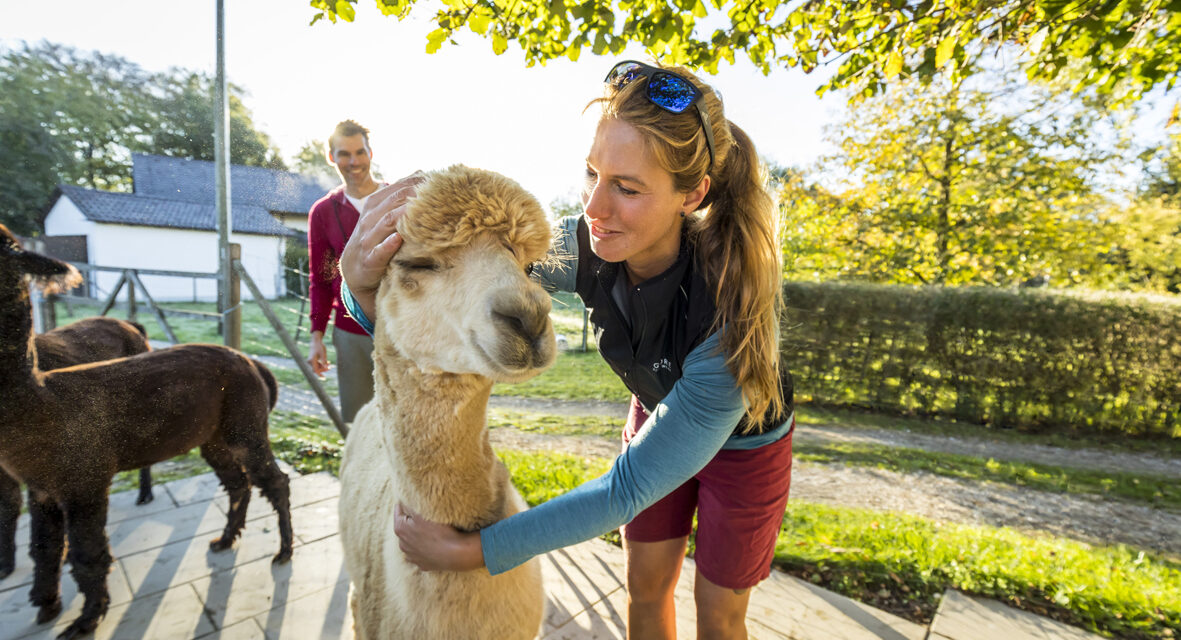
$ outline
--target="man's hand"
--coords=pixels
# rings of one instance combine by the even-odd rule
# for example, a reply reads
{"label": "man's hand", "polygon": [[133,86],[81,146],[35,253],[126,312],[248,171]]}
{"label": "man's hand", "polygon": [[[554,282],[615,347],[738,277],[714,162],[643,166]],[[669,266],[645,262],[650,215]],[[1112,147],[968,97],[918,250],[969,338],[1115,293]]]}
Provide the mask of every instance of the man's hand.
{"label": "man's hand", "polygon": [[424,571],[469,571],[484,567],[480,534],[476,532],[462,532],[450,526],[426,520],[399,503],[395,509],[394,531],[398,539],[400,548],[409,562]]}
{"label": "man's hand", "polygon": [[340,259],[340,271],[350,290],[366,315],[372,319],[375,312],[375,297],[377,289],[390,261],[402,244],[402,238],[396,231],[397,223],[404,214],[407,201],[415,194],[415,187],[426,178],[420,171],[410,175],[380,189],[370,196],[354,231],[345,247]]}
{"label": "man's hand", "polygon": [[315,374],[321,376],[330,369],[330,364],[327,357],[327,351],[323,341],[323,332],[317,331],[311,333],[311,344],[307,361]]}

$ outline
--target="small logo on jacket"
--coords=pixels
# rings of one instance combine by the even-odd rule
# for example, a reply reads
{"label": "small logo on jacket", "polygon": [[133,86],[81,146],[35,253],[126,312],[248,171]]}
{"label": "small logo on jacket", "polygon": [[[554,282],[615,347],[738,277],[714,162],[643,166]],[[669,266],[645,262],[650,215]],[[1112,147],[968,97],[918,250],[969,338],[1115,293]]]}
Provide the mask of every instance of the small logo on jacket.
{"label": "small logo on jacket", "polygon": [[667,358],[663,358],[656,362],[652,363],[652,368],[653,372],[658,372],[662,370],[670,372],[672,371],[671,362]]}

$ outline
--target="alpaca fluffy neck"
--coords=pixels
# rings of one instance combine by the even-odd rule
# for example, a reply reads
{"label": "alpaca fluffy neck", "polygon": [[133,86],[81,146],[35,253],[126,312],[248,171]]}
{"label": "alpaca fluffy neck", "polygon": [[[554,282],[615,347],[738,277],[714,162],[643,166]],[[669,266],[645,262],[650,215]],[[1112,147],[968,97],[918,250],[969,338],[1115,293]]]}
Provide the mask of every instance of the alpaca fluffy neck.
{"label": "alpaca fluffy neck", "polygon": [[[37,385],[36,367],[36,357],[33,342],[31,307],[27,290],[21,285],[18,295],[0,310],[0,387],[11,402],[16,402],[17,396],[29,392]],[[7,410],[10,402],[0,402],[0,410]]]}
{"label": "alpaca fluffy neck", "polygon": [[503,518],[505,505],[504,484],[498,476],[501,470],[489,442],[486,426],[486,410],[492,384],[488,378],[473,374],[428,373],[422,370],[379,336],[375,356],[375,396],[379,404],[379,418],[392,468],[404,490],[402,498],[408,506],[429,519],[472,530]]}

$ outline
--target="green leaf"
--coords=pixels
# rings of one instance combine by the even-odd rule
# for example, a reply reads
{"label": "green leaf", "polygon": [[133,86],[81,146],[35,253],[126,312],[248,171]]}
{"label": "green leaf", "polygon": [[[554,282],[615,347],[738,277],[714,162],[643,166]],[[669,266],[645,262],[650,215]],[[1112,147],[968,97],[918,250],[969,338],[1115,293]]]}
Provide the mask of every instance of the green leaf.
{"label": "green leaf", "polygon": [[468,22],[469,28],[474,32],[481,35],[485,34],[491,22],[491,17],[478,12],[470,18]]}
{"label": "green leaf", "polygon": [[507,40],[500,32],[494,32],[492,37],[493,39],[493,50],[496,55],[502,55],[507,49]]}
{"label": "green leaf", "polygon": [[936,68],[942,68],[952,56],[958,41],[955,36],[949,36],[939,43],[936,51],[935,62]]}
{"label": "green leaf", "polygon": [[601,55],[607,48],[607,44],[603,32],[598,32],[592,47],[592,50],[595,55]]}
{"label": "green leaf", "polygon": [[427,37],[428,43],[426,49],[426,53],[431,54],[435,53],[441,48],[443,41],[447,39],[448,35],[448,31],[444,29],[440,28],[431,32]]}
{"label": "green leaf", "polygon": [[348,22],[352,22],[355,17],[355,10],[352,3],[348,0],[337,0],[335,4],[335,11],[337,15]]}
{"label": "green leaf", "polygon": [[887,78],[893,78],[899,75],[901,71],[903,63],[903,56],[896,50],[890,53],[884,69],[884,73]]}

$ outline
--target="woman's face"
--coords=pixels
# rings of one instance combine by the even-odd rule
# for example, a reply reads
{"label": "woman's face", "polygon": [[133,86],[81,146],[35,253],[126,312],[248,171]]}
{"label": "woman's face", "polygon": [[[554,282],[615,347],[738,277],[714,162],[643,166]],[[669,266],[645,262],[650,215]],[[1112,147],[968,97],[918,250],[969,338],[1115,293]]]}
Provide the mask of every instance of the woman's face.
{"label": "woman's face", "polygon": [[639,131],[631,125],[611,118],[600,122],[586,164],[586,183],[582,193],[585,215],[589,224],[591,248],[597,256],[609,262],[625,262],[634,282],[656,276],[669,267],[678,255],[683,211],[692,211],[702,198],[675,191],[672,175],[661,168],[651,156]]}

